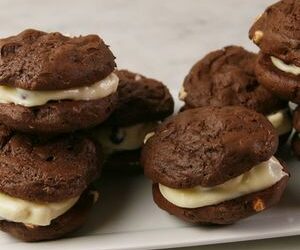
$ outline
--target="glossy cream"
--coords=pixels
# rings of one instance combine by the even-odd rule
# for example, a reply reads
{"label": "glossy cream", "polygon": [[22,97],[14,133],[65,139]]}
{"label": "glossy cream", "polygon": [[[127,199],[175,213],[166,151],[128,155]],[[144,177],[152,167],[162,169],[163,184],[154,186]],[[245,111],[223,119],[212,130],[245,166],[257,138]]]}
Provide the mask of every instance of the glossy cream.
{"label": "glossy cream", "polygon": [[276,130],[278,134],[279,135],[283,135],[291,131],[292,129],[292,121],[289,114],[289,109],[282,109],[275,113],[267,116],[267,118],[272,124]]}
{"label": "glossy cream", "polygon": [[146,123],[140,123],[132,126],[124,127],[118,127],[118,134],[123,140],[119,143],[115,143],[111,140],[111,136],[113,132],[112,127],[101,127],[97,128],[94,132],[94,136],[96,139],[102,146],[106,154],[110,154],[118,151],[135,150],[140,148],[143,144],[145,136],[156,128],[157,124],[156,122],[150,122]]}
{"label": "glossy cream", "polygon": [[0,103],[11,103],[27,107],[31,107],[43,105],[50,101],[69,100],[76,100],[74,101],[84,100],[86,101],[100,99],[108,96],[113,93],[117,90],[119,80],[116,74],[112,73],[104,79],[89,86],[71,89],[61,90],[52,90],[44,91],[28,90],[17,88],[10,87],[6,86],[0,86]]}
{"label": "glossy cream", "polygon": [[271,60],[274,66],[280,70],[284,72],[293,74],[294,75],[299,75],[300,73],[300,67],[297,66],[292,64],[287,64],[281,60],[275,57],[271,56]]}
{"label": "glossy cream", "polygon": [[78,201],[79,197],[72,198],[64,201],[58,202],[47,203],[45,202],[41,203],[28,201],[20,199],[21,198],[12,197],[4,193],[0,193],[0,219],[9,221],[14,222],[27,224],[41,226],[45,226],[50,225],[51,221],[56,218],[68,211]]}
{"label": "glossy cream", "polygon": [[160,191],[164,198],[176,206],[186,208],[197,208],[211,205],[215,205],[225,201],[231,200],[251,193],[266,189],[270,187],[287,175],[279,161],[274,156],[267,161],[260,164],[254,167],[249,171],[220,185],[209,187],[203,187],[199,186],[188,189],[176,189],[167,187],[163,185],[159,184]]}

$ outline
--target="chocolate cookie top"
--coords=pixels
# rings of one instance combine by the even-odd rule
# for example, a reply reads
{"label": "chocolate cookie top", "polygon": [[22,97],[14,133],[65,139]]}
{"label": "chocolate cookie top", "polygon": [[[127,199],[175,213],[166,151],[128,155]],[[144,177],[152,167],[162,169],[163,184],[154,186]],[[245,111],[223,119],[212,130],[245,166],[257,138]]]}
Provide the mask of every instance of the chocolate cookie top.
{"label": "chocolate cookie top", "polygon": [[4,85],[31,90],[47,90],[68,89],[92,84],[108,76],[115,68],[114,56],[107,46],[100,37],[96,35],[92,35],[76,37],[67,37],[57,32],[53,33],[48,33],[36,30],[28,29],[17,35],[8,38],[0,39],[0,85]]}
{"label": "chocolate cookie top", "polygon": [[17,197],[26,200],[40,202],[56,202],[75,197],[80,195],[99,174],[99,158],[100,153],[94,144],[90,140],[74,136],[55,138],[43,140],[37,138],[15,133],[2,125],[0,127],[0,191],[13,197]]}
{"label": "chocolate cookie top", "polygon": [[107,122],[112,125],[121,126],[129,126],[137,123],[161,120],[172,114],[174,109],[174,103],[171,95],[167,87],[163,83],[153,79],[147,78],[144,76],[125,70],[119,70],[115,72],[119,78],[118,95],[119,99],[117,108]]}
{"label": "chocolate cookie top", "polygon": [[288,63],[292,63],[300,67],[300,53],[299,49],[300,45],[300,31],[299,27],[300,17],[300,1],[296,0],[283,0],[267,8],[263,14],[256,21],[249,31],[249,36],[260,48],[264,53],[273,55]]}
{"label": "chocolate cookie top", "polygon": [[188,109],[206,106],[218,106],[218,107],[235,105],[242,106],[252,109],[264,114],[269,114],[287,106],[287,102],[280,99],[274,95],[260,84],[256,79],[254,71],[257,55],[247,51],[241,47],[235,46],[230,46],[223,49],[212,52],[207,55],[201,60],[194,65],[184,81],[183,87],[185,92],[185,105],[182,109]]}
{"label": "chocolate cookie top", "polygon": [[270,122],[261,114],[249,109],[237,106],[217,107],[213,107],[209,106],[185,111],[173,117],[169,118],[164,122],[158,126],[154,136],[150,137],[144,146],[142,151],[141,162],[144,168],[145,175],[152,179],[154,183],[159,183],[172,188],[190,188],[199,185],[205,187],[215,186],[240,175],[249,170],[257,164],[270,158],[276,151],[278,143],[278,137],[275,130]]}

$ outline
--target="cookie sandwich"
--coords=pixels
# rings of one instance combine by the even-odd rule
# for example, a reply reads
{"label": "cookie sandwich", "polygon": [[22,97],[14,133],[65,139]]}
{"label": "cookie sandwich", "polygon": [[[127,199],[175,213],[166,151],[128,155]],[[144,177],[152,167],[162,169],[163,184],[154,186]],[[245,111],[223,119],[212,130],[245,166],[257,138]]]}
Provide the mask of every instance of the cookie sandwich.
{"label": "cookie sandwich", "polygon": [[101,163],[99,160],[100,151],[91,140],[73,135],[67,136],[63,138],[53,138],[49,140],[35,136],[24,135],[11,130],[5,126],[0,125],[0,230],[8,233],[15,237],[25,241],[38,241],[56,239],[76,230],[83,225],[91,208],[98,198],[98,192],[90,190],[90,185],[93,180],[99,176]]}
{"label": "cookie sandwich", "polygon": [[173,113],[174,107],[174,103],[171,95],[168,89],[162,82],[125,70],[118,70],[114,72],[119,77],[118,98],[118,102],[117,107],[107,121],[96,128],[92,131],[93,137],[102,146],[106,156],[105,165],[106,169],[112,169],[119,168],[128,170],[128,168],[136,169],[135,166],[139,166],[140,149],[143,144],[144,139],[147,134],[153,132],[159,122]]}
{"label": "cookie sandwich", "polygon": [[0,122],[16,130],[28,133],[50,133],[54,134],[61,133],[67,133],[77,130],[95,126],[107,119],[114,109],[117,102],[117,94],[118,78],[114,72],[115,67],[114,56],[107,46],[99,36],[93,35],[74,37],[67,37],[57,32],[50,33],[29,29],[17,35],[6,38],[0,40]]}
{"label": "cookie sandwich", "polygon": [[267,8],[263,14],[258,18],[249,31],[249,37],[260,49],[259,56],[255,70],[259,82],[277,95],[281,97],[299,104],[300,102],[300,53],[299,49],[300,43],[300,32],[299,28],[300,16],[300,2],[296,0],[283,0]]}
{"label": "cookie sandwich", "polygon": [[249,109],[238,106],[230,106],[226,107],[205,107],[188,110],[166,120],[155,129],[155,134],[146,141],[142,151],[141,161],[146,175],[153,181],[153,197],[156,204],[162,209],[188,222],[204,224],[230,224],[247,217],[261,212],[278,203],[287,184],[289,175],[284,164],[276,159],[273,155],[276,151],[278,143],[278,137],[271,123],[261,114]]}
{"label": "cookie sandwich", "polygon": [[179,98],[185,103],[182,110],[190,109],[208,106],[213,106],[220,107],[236,105],[245,107],[256,111],[265,115],[276,129],[282,143],[286,141],[292,129],[292,120],[287,101],[282,100],[260,84],[257,79],[254,72],[255,65],[257,58],[257,54],[250,52],[239,46],[229,46],[220,50],[214,51],[208,54],[194,65],[188,74],[185,78],[183,85],[179,94]]}

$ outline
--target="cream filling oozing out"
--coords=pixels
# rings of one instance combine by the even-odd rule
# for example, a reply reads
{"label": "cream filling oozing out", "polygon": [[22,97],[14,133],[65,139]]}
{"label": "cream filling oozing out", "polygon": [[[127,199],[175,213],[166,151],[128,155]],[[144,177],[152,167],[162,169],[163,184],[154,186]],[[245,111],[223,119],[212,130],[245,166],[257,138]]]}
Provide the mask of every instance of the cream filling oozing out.
{"label": "cream filling oozing out", "polygon": [[93,134],[95,138],[102,146],[106,155],[119,151],[135,150],[140,148],[143,144],[145,136],[156,128],[158,122],[149,122],[145,123],[140,123],[132,126],[115,128],[109,127],[102,127],[96,128]]}
{"label": "cream filling oozing out", "polygon": [[4,193],[0,193],[0,220],[5,220],[13,222],[35,225],[40,226],[46,226],[50,225],[52,220],[67,212],[70,208],[74,206],[79,199],[79,197],[71,198],[67,200],[59,202],[53,202],[49,203],[45,202],[41,203],[28,201],[20,199],[21,198],[12,197]]}
{"label": "cream filling oozing out", "polygon": [[77,100],[75,101],[84,100],[86,101],[91,100],[100,99],[110,95],[116,91],[118,86],[119,80],[116,74],[112,73],[104,79],[89,86],[71,89],[61,90],[48,90],[40,91],[32,90],[27,90],[5,86],[0,86],[0,103],[11,103],[27,107],[31,107],[43,105],[50,101],[67,100]]}
{"label": "cream filling oozing out", "polygon": [[287,133],[292,130],[292,121],[289,115],[289,109],[282,109],[275,113],[267,116],[267,119],[271,122],[273,126],[276,130],[278,134],[279,135],[283,135]]}
{"label": "cream filling oozing out", "polygon": [[197,208],[217,204],[243,196],[248,194],[266,189],[272,186],[284,177],[288,175],[283,169],[283,168],[279,161],[274,156],[267,161],[255,166],[249,171],[222,184],[212,187],[203,187],[199,186],[188,189],[176,189],[167,187],[159,183],[159,189],[164,198],[176,206],[186,208]]}
{"label": "cream filling oozing out", "polygon": [[297,66],[292,64],[287,64],[283,61],[275,57],[271,56],[271,60],[274,66],[280,70],[284,72],[293,74],[294,75],[299,75],[300,73],[300,67]]}

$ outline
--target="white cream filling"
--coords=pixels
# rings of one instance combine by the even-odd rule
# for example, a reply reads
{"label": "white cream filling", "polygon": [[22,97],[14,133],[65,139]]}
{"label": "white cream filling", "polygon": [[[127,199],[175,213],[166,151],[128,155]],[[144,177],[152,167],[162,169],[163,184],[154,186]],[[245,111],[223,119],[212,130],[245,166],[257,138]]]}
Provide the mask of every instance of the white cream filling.
{"label": "white cream filling", "polygon": [[283,171],[283,167],[274,156],[267,161],[260,164],[254,167],[249,171],[224,183],[213,187],[203,187],[199,186],[188,189],[176,189],[167,187],[163,185],[159,184],[159,189],[164,198],[176,206],[186,208],[197,208],[211,205],[215,205],[225,201],[231,200],[251,193],[263,190],[272,186],[284,177],[288,175],[287,173]]}
{"label": "white cream filling", "polygon": [[294,75],[299,75],[300,73],[300,67],[297,66],[292,64],[289,65],[285,63],[281,60],[275,57],[271,56],[271,60],[274,66],[280,70],[284,72],[293,74]]}
{"label": "white cream filling", "polygon": [[267,116],[267,119],[271,122],[273,126],[276,130],[279,136],[287,133],[292,130],[292,121],[289,115],[289,109],[282,109],[275,113]]}
{"label": "white cream filling", "polygon": [[23,200],[19,198],[13,197],[3,193],[0,193],[0,220],[5,220],[20,223],[28,224],[32,225],[45,226],[50,225],[51,221],[56,218],[68,211],[78,201],[79,197],[72,198],[61,202],[45,203],[40,203]]}
{"label": "white cream filling", "polygon": [[113,93],[117,90],[119,80],[116,74],[112,73],[104,79],[89,86],[82,87],[73,89],[61,90],[35,91],[27,90],[5,86],[0,86],[0,103],[12,103],[17,105],[21,105],[27,107],[31,107],[43,105],[50,101],[67,100],[91,100],[100,99],[108,96]]}
{"label": "white cream filling", "polygon": [[[113,131],[112,127],[102,127],[96,128],[93,134],[95,138],[102,146],[106,154],[111,154],[118,151],[135,150],[140,148],[143,144],[145,136],[156,128],[157,124],[156,122],[148,122],[146,123],[140,123],[132,126],[124,127],[119,127],[117,132]],[[112,136],[119,138],[119,142],[117,143],[112,140]]]}

